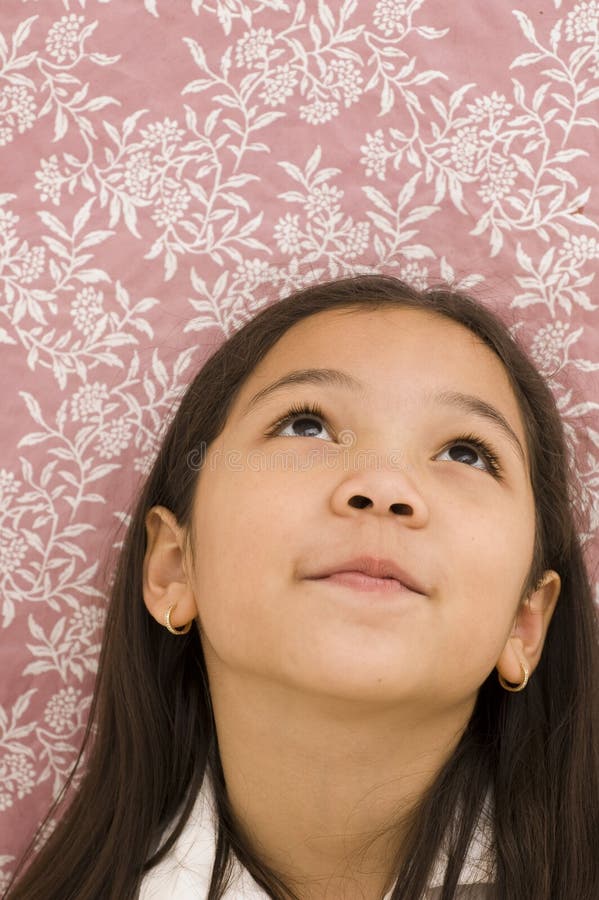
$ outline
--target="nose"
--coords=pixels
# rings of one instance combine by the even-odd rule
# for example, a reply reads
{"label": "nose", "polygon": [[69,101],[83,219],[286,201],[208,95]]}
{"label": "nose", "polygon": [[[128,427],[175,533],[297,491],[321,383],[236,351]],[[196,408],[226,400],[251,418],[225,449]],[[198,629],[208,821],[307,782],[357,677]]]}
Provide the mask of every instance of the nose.
{"label": "nose", "polygon": [[386,516],[402,516],[410,526],[421,527],[428,521],[429,513],[426,501],[405,469],[395,470],[371,468],[352,474],[337,485],[332,497],[332,505],[336,513],[343,515],[363,515],[360,510],[366,510],[371,514]]}

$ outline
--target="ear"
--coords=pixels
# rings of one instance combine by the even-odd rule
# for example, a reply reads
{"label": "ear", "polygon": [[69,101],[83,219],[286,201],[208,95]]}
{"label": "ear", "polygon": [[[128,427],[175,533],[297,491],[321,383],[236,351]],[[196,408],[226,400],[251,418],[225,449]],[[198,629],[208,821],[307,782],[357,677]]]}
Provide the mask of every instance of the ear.
{"label": "ear", "polygon": [[155,505],[146,515],[145,521],[147,538],[147,546],[143,566],[143,593],[145,605],[150,613],[161,625],[165,626],[165,616],[170,606],[176,604],[170,619],[172,627],[178,628],[190,622],[198,614],[195,599],[186,571],[184,554],[185,546],[183,529],[179,526],[173,513],[165,507]]}
{"label": "ear", "polygon": [[519,607],[510,636],[498,660],[496,667],[499,673],[508,683],[517,684],[522,681],[522,671],[520,661],[526,664],[531,675],[539,663],[550,622],[556,606],[561,586],[560,574],[552,570],[546,570],[541,580],[535,589]]}

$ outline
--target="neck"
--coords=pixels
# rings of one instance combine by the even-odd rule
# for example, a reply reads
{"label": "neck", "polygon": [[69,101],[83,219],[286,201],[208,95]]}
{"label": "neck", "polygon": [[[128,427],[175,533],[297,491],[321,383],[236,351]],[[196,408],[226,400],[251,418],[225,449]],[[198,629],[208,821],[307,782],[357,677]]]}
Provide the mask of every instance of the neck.
{"label": "neck", "polygon": [[315,698],[264,680],[235,676],[224,667],[210,682],[220,752],[228,796],[238,822],[257,856],[308,900],[332,896],[342,898],[381,897],[392,886],[408,820],[415,807],[457,745],[473,709],[474,702],[443,712],[394,704],[377,708],[324,697]]}

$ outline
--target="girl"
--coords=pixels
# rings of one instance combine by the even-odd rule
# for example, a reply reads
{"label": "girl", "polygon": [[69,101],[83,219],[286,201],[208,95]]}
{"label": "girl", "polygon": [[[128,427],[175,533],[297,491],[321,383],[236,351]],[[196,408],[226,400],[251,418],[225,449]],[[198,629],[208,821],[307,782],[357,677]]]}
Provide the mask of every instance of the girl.
{"label": "girl", "polygon": [[417,899],[594,900],[599,896],[598,628],[575,519],[563,430],[551,392],[503,323],[480,303],[449,289],[417,291],[392,277],[364,275],[307,288],[261,311],[208,360],[187,390],[137,502],[114,581],[90,719],[82,748],[90,747],[85,775],[65,814],[28,869],[4,895],[11,900],[181,900],[249,897],[413,900]]}

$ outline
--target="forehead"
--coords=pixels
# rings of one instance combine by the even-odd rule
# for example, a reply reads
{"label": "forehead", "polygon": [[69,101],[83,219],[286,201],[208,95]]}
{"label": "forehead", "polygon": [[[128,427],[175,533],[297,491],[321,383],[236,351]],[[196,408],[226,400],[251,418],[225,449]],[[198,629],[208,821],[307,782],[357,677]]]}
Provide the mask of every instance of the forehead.
{"label": "forehead", "polygon": [[320,312],[304,319],[292,326],[269,351],[244,384],[236,406],[241,406],[258,390],[285,374],[298,368],[323,367],[336,368],[351,374],[364,385],[361,395],[370,402],[408,400],[410,396],[418,403],[429,393],[450,389],[473,393],[501,407],[503,413],[516,423],[521,423],[520,411],[504,366],[496,354],[465,326],[432,312],[405,308],[371,310],[342,309]]}

